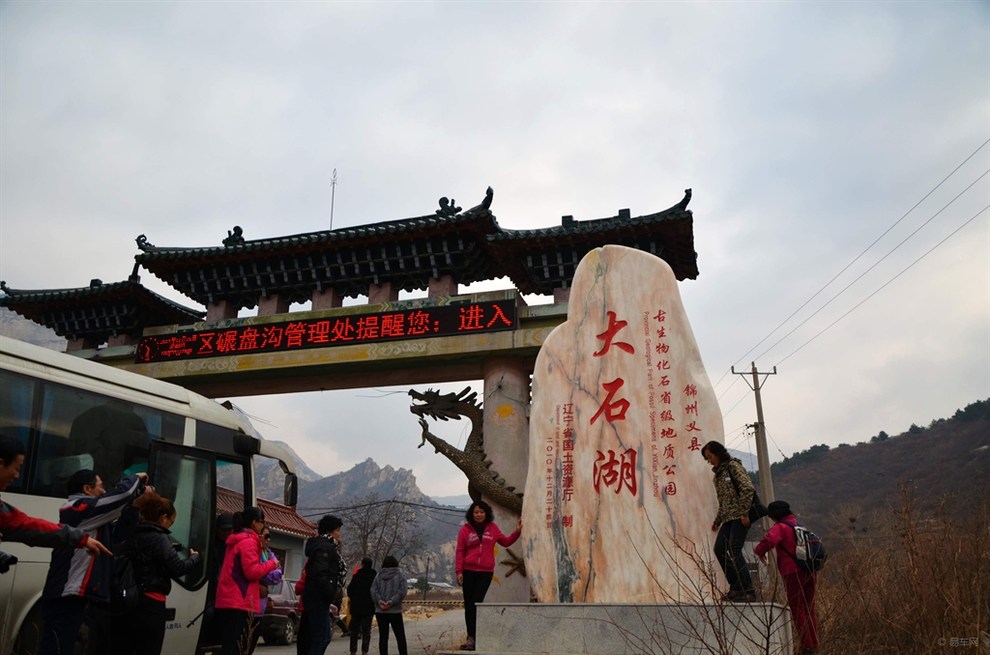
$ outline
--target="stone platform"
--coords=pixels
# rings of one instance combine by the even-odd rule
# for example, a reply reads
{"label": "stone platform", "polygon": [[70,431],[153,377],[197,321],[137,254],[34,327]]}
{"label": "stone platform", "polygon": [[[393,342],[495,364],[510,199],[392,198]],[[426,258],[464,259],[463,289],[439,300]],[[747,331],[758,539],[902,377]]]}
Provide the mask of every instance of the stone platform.
{"label": "stone platform", "polygon": [[786,607],[771,603],[700,605],[486,603],[478,606],[477,655],[587,655],[734,654],[771,654],[788,655],[793,652],[790,615]]}

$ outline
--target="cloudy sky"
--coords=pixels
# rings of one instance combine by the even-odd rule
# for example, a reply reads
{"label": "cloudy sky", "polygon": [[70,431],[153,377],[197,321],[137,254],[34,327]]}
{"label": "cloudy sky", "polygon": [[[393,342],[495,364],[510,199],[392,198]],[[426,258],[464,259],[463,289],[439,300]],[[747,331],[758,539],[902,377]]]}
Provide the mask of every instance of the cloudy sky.
{"label": "cloudy sky", "polygon": [[[470,208],[493,186],[493,211],[504,228],[545,228],[569,213],[579,220],[658,211],[677,202],[690,186],[700,278],[681,283],[681,293],[723,411],[728,445],[753,451],[744,426],[755,421],[753,393],[731,369],[777,370],[762,390],[772,460],[816,444],[854,443],[946,416],[990,392],[990,3],[940,2],[845,3],[721,2],[717,3],[31,2],[0,2],[0,278],[16,289],[65,288],[127,279],[140,233],[159,246],[216,246],[236,223],[252,239],[322,230],[330,226],[331,170],[338,169],[332,221],[342,227],[428,214],[445,195]],[[405,388],[361,390],[234,399],[269,437],[289,442],[319,474],[331,475],[371,456],[382,466],[411,468],[428,495],[463,494],[460,472],[420,443]],[[144,285],[187,306],[196,306],[144,271]],[[454,424],[448,439],[462,443],[467,428]]]}

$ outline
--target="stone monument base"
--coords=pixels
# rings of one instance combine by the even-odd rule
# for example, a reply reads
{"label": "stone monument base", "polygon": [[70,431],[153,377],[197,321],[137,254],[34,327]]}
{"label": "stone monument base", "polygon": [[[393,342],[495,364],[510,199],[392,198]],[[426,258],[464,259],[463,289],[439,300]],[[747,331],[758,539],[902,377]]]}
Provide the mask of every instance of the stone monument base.
{"label": "stone monument base", "polygon": [[793,652],[790,614],[787,608],[773,603],[727,604],[716,605],[686,604],[655,605],[628,604],[485,603],[478,605],[477,654],[482,655],[656,655],[669,653],[717,655],[754,654],[773,654],[788,655]]}

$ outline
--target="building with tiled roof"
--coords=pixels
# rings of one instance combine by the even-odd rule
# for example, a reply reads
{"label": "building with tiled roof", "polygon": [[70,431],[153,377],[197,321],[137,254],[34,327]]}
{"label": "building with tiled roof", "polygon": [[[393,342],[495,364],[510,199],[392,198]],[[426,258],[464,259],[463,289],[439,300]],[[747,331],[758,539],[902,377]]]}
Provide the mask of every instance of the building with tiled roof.
{"label": "building with tiled roof", "polygon": [[188,324],[202,319],[206,313],[184,307],[153,292],[141,285],[136,269],[126,281],[106,283],[94,278],[87,287],[37,290],[23,290],[8,287],[4,281],[0,281],[0,304],[37,323],[53,329],[59,336],[78,343],[81,348],[94,348],[104,343],[129,343],[139,339],[144,329],[150,325]]}

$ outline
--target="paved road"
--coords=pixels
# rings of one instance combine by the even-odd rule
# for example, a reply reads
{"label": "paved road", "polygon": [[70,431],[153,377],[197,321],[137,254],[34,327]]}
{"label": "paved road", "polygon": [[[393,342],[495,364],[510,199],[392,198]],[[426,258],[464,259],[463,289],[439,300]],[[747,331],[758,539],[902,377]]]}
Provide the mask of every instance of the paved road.
{"label": "paved road", "polygon": [[[407,640],[408,655],[435,655],[439,652],[456,650],[465,638],[463,609],[432,612],[425,618],[415,618],[407,612],[404,621]],[[339,631],[335,630],[333,640],[324,655],[347,655],[349,651],[349,638],[341,637]],[[256,655],[296,655],[296,646],[268,646],[261,643],[255,651]],[[369,653],[373,655],[378,653],[378,644],[379,634],[377,628],[373,625]],[[397,651],[395,644],[394,635],[390,635],[389,653],[394,655]],[[359,641],[358,652],[361,646]]]}

